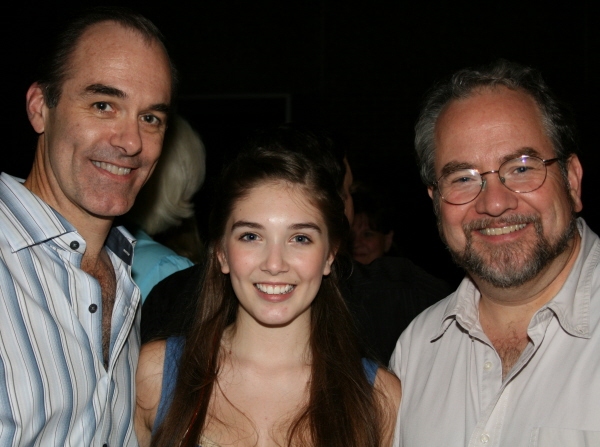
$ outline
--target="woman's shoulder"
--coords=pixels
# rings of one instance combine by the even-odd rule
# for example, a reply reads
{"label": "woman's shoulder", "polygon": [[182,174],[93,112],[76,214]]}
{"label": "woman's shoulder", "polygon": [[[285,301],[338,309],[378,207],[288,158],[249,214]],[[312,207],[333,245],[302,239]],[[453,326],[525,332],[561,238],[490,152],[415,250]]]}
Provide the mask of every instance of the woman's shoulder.
{"label": "woman's shoulder", "polygon": [[152,429],[161,397],[164,358],[165,358],[166,340],[160,340],[147,343],[142,346],[140,353],[136,375],[136,397],[135,428],[140,446],[149,446]]}
{"label": "woman's shoulder", "polygon": [[[144,391],[143,393],[138,392],[138,398],[146,399],[153,401],[160,397],[160,392],[162,380],[164,363],[167,341],[165,340],[157,340],[145,344],[141,347],[136,376],[137,387],[138,391]],[[156,400],[155,404],[158,404],[158,400]],[[148,401],[146,404],[152,403]]]}
{"label": "woman's shoulder", "polygon": [[401,397],[401,385],[400,381],[396,375],[389,371],[385,368],[380,367],[377,371],[375,382],[375,388],[381,391],[385,395],[389,397],[393,403],[399,405]]}
{"label": "woman's shoulder", "polygon": [[381,397],[381,403],[384,415],[383,434],[384,439],[382,445],[392,445],[397,420],[397,416],[402,394],[401,389],[401,382],[393,373],[384,368],[378,368],[375,384],[375,389],[378,390]]}

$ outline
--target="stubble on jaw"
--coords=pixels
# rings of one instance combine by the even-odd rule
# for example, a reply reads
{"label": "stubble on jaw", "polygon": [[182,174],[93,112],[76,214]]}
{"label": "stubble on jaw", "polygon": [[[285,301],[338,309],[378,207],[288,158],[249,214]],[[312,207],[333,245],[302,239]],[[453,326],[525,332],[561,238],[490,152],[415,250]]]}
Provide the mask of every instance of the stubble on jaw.
{"label": "stubble on jaw", "polygon": [[494,220],[486,219],[472,222],[462,227],[467,241],[464,250],[460,251],[454,250],[448,247],[454,261],[467,272],[489,283],[495,287],[502,288],[519,287],[534,278],[553,260],[567,249],[577,230],[575,217],[573,217],[559,238],[553,242],[549,241],[544,234],[542,222],[540,218],[536,216],[511,215],[510,217],[494,222],[509,225],[524,223],[533,224],[535,232],[535,239],[504,244],[496,247],[484,247],[478,251],[474,246],[473,239],[473,232],[489,225]]}

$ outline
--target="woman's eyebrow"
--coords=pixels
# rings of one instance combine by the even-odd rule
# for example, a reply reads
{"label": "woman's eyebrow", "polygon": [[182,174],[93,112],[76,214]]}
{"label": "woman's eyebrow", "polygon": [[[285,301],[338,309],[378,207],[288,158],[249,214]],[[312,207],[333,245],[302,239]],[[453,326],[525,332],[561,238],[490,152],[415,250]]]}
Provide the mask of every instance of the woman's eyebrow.
{"label": "woman's eyebrow", "polygon": [[243,227],[245,228],[260,229],[264,229],[264,227],[263,226],[259,224],[254,222],[244,221],[240,220],[242,221],[237,221],[232,225],[231,230],[235,230],[235,229]]}
{"label": "woman's eyebrow", "polygon": [[316,224],[311,222],[308,222],[304,223],[298,223],[290,225],[289,228],[293,230],[297,230],[310,229],[317,231],[318,233],[322,233],[322,231],[320,227]]}

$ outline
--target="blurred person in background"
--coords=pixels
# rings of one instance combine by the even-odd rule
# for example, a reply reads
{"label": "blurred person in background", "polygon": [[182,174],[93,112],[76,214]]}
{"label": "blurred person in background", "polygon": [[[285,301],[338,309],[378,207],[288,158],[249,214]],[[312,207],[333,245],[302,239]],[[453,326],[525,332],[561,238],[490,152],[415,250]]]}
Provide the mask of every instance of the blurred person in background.
{"label": "blurred person in background", "polygon": [[132,266],[132,277],[140,289],[143,303],[155,284],[175,272],[187,268],[200,261],[203,249],[195,222],[193,196],[200,188],[204,180],[206,171],[204,146],[199,136],[185,119],[176,114],[170,123],[165,138],[162,155],[152,176],[141,190],[132,208],[123,218],[137,241]]}
{"label": "blurred person in background", "polygon": [[352,196],[354,207],[354,217],[351,230],[352,255],[354,260],[362,264],[369,264],[376,259],[388,254],[393,255],[398,254],[393,250],[394,238],[394,213],[391,205],[381,190],[373,186],[361,182],[352,186]]}

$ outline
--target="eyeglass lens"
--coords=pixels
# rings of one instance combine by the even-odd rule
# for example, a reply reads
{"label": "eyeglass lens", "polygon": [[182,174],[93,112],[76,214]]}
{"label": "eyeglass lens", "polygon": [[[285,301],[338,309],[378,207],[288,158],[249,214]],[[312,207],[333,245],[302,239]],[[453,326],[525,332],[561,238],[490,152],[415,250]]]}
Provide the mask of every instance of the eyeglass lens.
{"label": "eyeglass lens", "polygon": [[[524,156],[505,161],[497,171],[500,180],[507,188],[515,192],[524,193],[533,191],[541,187],[546,177],[546,165],[540,158]],[[446,202],[459,205],[467,203],[475,199],[483,188],[486,181],[478,171],[473,169],[464,169],[448,173],[439,179],[438,186],[441,196]],[[492,174],[496,171],[490,171],[482,175]]]}

